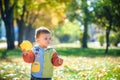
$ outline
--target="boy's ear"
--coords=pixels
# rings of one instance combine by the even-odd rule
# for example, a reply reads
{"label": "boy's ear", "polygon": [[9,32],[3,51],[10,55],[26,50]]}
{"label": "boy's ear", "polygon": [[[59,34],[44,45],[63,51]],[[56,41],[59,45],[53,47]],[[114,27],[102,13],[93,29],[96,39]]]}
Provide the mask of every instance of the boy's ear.
{"label": "boy's ear", "polygon": [[39,38],[36,38],[36,41],[39,41]]}

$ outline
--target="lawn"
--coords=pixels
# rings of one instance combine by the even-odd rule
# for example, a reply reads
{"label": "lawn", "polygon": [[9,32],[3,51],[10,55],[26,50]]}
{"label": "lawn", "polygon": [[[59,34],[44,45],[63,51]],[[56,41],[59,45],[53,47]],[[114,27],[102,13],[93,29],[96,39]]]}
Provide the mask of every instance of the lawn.
{"label": "lawn", "polygon": [[[54,73],[53,80],[120,80],[120,49],[113,49],[109,50],[108,55],[106,56],[104,56],[104,49],[91,49],[73,48],[58,48],[57,51],[59,52],[59,56],[63,58],[64,60],[64,62],[62,66],[58,67],[54,67]],[[0,80],[29,80],[30,76],[30,64],[24,62],[22,58],[21,57],[21,52],[19,49],[15,49],[10,51],[0,50],[0,54],[6,51],[8,58],[4,60],[0,60]]]}

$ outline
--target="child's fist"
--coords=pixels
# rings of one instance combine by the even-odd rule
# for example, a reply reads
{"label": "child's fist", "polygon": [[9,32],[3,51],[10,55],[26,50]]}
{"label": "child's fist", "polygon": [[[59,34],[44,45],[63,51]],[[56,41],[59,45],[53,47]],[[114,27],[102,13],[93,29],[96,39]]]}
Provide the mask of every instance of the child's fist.
{"label": "child's fist", "polygon": [[55,59],[53,63],[55,67],[56,66],[61,66],[63,63],[63,59],[59,58],[58,58],[56,59]]}
{"label": "child's fist", "polygon": [[24,50],[23,51],[23,58],[25,62],[29,63],[33,63],[35,58],[34,54],[31,49],[29,52],[28,52]]}
{"label": "child's fist", "polygon": [[58,62],[61,66],[63,63],[63,59],[61,58],[60,57]]}

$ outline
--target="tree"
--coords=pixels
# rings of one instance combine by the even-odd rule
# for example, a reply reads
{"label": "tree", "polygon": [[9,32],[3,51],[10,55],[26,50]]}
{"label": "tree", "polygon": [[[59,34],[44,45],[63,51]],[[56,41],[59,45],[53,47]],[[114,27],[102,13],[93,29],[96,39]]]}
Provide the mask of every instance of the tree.
{"label": "tree", "polygon": [[[30,28],[31,30],[31,25],[33,24],[35,20],[38,16],[38,13],[36,14],[33,13],[37,11],[36,10],[35,7],[39,5],[33,3],[36,1],[31,0],[27,1],[29,0],[19,0],[19,1],[16,6],[15,9],[15,18],[17,22],[19,29],[18,33],[19,31],[18,39],[18,45],[20,45],[23,40],[27,38],[26,37],[29,38],[29,36],[28,32],[29,32],[32,30],[26,31],[26,28]],[[28,35],[25,37],[25,35],[25,31]],[[34,10],[31,10],[32,9]]]}
{"label": "tree", "polygon": [[119,8],[120,6],[120,1],[118,0],[102,0],[97,2],[95,7],[94,8],[95,14],[96,12],[97,19],[95,19],[99,22],[97,23],[101,23],[102,26],[106,28],[106,45],[107,43],[106,48],[105,54],[109,53],[108,52],[109,44],[110,46],[109,39],[110,31],[112,30],[116,30],[116,32],[119,27],[120,29],[120,24],[119,26],[120,20],[120,12],[119,14],[120,10]]}
{"label": "tree", "polygon": [[84,22],[83,21],[84,29],[83,37],[82,44],[83,42],[82,46],[83,48],[87,48],[87,37],[88,33],[87,35],[88,27],[88,17],[89,13],[88,8],[87,0],[82,0],[82,4],[81,4],[83,12],[83,16],[84,14],[83,18]]}
{"label": "tree", "polygon": [[13,13],[14,15],[13,11],[16,4],[17,0],[12,1],[8,0],[0,0],[0,5],[1,15],[3,16],[1,16],[3,20],[5,23],[6,30],[7,44],[7,49],[14,49],[15,48],[14,41],[14,30],[13,23],[14,17]]}
{"label": "tree", "polygon": [[79,22],[84,26],[84,29],[82,41],[82,46],[83,48],[87,48],[88,47],[87,44],[87,39],[88,33],[87,32],[88,28],[88,24],[90,24],[93,20],[92,21],[93,17],[93,14],[91,10],[89,10],[90,6],[89,4],[88,6],[88,0],[80,0],[82,1],[77,0],[73,0],[69,5],[66,12],[67,12],[67,16],[71,22],[72,21],[77,20]]}
{"label": "tree", "polygon": [[[36,25],[37,27],[44,26],[51,28],[53,28],[59,24],[59,22],[63,21],[65,17],[64,10],[65,6],[65,2],[63,1],[56,1],[58,0],[54,1],[49,0],[45,1],[41,1],[37,0],[39,1],[29,0],[20,0],[17,4],[15,11],[16,15],[16,17],[15,17],[17,21],[19,28],[19,45],[23,40],[23,33],[24,35],[23,28],[25,32],[26,29],[27,27],[30,32],[33,26],[35,27]],[[30,38],[30,36],[26,30],[27,34],[26,39]]]}

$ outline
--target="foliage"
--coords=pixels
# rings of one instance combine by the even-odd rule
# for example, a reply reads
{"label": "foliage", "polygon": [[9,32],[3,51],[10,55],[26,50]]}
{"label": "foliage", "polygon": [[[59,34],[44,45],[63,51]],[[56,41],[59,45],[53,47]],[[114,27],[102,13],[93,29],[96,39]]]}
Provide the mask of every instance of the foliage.
{"label": "foliage", "polygon": [[66,43],[71,41],[69,41],[70,39],[70,35],[66,34],[63,34],[65,35],[61,35],[59,38],[59,41],[62,43]]}
{"label": "foliage", "polygon": [[117,46],[117,45],[120,41],[120,37],[118,36],[120,36],[120,32],[112,32],[110,35],[110,42],[112,45]]}
{"label": "foliage", "polygon": [[67,17],[70,21],[78,20],[77,21],[82,25],[84,25],[84,29],[83,36],[81,42],[82,40],[82,46],[83,48],[87,48],[87,37],[88,33],[87,35],[88,28],[88,24],[90,24],[94,22],[94,17],[93,19],[94,15],[94,14],[92,6],[91,7],[92,1],[86,0],[75,0],[69,4],[67,10],[66,9]]}
{"label": "foliage", "polygon": [[[110,57],[103,58],[101,57],[92,58],[82,57],[63,57],[64,61],[66,61],[61,68],[62,69],[56,68],[54,73],[56,74],[52,77],[56,79],[54,80],[63,80],[61,79],[67,80],[71,80],[69,79],[76,80],[108,80],[113,79],[118,80],[120,77],[119,73],[120,71],[120,65],[112,60],[114,58]],[[111,63],[112,61],[112,65]],[[73,60],[75,61],[72,61]]]}
{"label": "foliage", "polygon": [[[119,32],[117,32],[111,31],[109,38],[110,42],[109,40],[110,45],[114,46],[118,46],[117,45],[120,41],[120,36],[119,38],[120,34]],[[102,47],[105,42],[105,34],[98,34],[97,36],[96,34],[96,38],[98,38],[99,43],[100,41],[100,43]]]}
{"label": "foliage", "polygon": [[117,40],[114,34],[113,34],[111,35],[110,36],[110,43],[112,43],[112,45],[116,45],[115,44]]}
{"label": "foliage", "polygon": [[[103,21],[108,20],[109,22],[110,18],[115,18],[115,15],[117,15],[117,12],[119,12],[119,9],[115,8],[115,6],[114,5],[115,5],[114,3],[116,3],[116,6],[118,6],[120,4],[116,3],[117,0],[116,1],[113,1],[113,0],[101,0],[101,1],[97,1],[96,3],[94,3],[94,11],[95,11],[96,18],[99,18],[100,19],[100,18],[103,19]],[[111,13],[107,13],[106,8],[109,8],[109,10],[108,11],[110,11]],[[112,15],[111,17],[109,16]],[[116,9],[116,12],[115,12]],[[100,20],[97,20],[100,21]],[[114,4],[114,5],[113,4]],[[114,6],[114,7],[113,6]],[[103,18],[104,17],[104,18]],[[107,21],[106,22],[107,22]]]}
{"label": "foliage", "polygon": [[103,25],[104,28],[105,26],[105,28],[109,26],[110,23],[112,23],[112,30],[117,31],[119,31],[120,26],[119,28],[120,18],[120,12],[119,14],[120,10],[119,11],[120,4],[119,6],[120,2],[119,0],[99,0],[95,3],[94,4],[94,9],[96,22],[98,22],[99,25]]}
{"label": "foliage", "polygon": [[[0,79],[3,80],[28,80],[30,76],[31,75],[27,75],[30,74],[29,71],[30,68],[25,66],[25,63],[23,62],[18,62],[20,61],[16,62],[6,62],[2,61],[0,67]],[[26,73],[27,73],[27,74],[26,75]]]}
{"label": "foliage", "polygon": [[109,45],[109,39],[110,31],[113,30],[119,31],[120,27],[119,28],[120,18],[120,14],[119,13],[120,11],[118,7],[120,7],[119,2],[120,4],[120,1],[118,0],[101,0],[95,3],[96,5],[94,8],[95,15],[98,16],[96,18],[96,22],[97,20],[99,24],[100,23],[106,30],[106,49],[105,54],[107,54],[110,43]]}
{"label": "foliage", "polygon": [[55,26],[54,27],[58,25],[60,21],[61,22],[64,21],[65,16],[65,12],[64,10],[67,4],[68,3],[72,0],[64,1],[56,1],[58,0],[50,1],[52,0],[43,1],[35,0],[37,1],[31,0],[19,0],[18,5],[16,7],[15,14],[16,12],[16,16],[19,20],[21,15],[22,17],[22,14],[24,18],[23,18],[27,25],[29,24],[33,24],[31,25],[35,27],[44,26],[51,27]]}
{"label": "foliage", "polygon": [[80,31],[81,31],[79,26],[80,25],[76,24],[76,22],[66,22],[62,25],[64,26],[60,26],[54,29],[53,31],[56,37],[59,38],[60,42],[73,42],[79,39]]}
{"label": "foliage", "polygon": [[98,37],[98,41],[99,41],[101,46],[103,46],[103,45],[105,42],[105,35],[104,34],[100,34]]}

